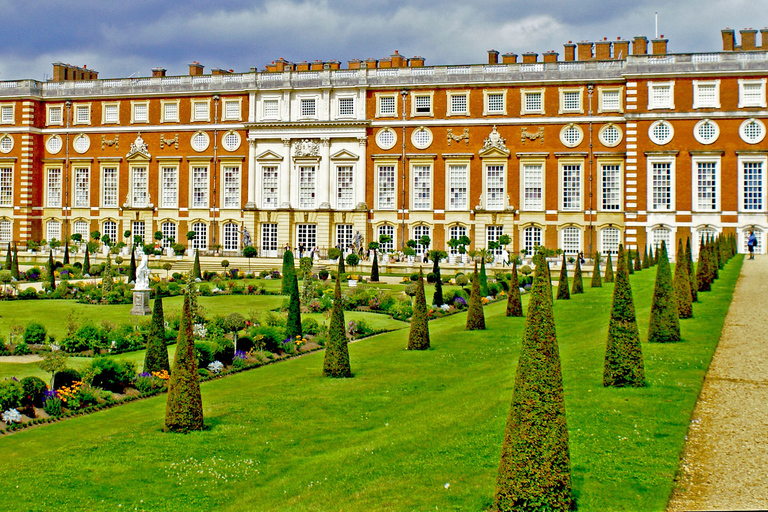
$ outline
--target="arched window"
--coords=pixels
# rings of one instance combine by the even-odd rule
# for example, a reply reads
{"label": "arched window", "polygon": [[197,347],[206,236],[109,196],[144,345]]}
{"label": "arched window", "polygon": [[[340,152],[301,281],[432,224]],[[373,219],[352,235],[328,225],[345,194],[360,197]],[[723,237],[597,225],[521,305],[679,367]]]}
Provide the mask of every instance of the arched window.
{"label": "arched window", "polygon": [[578,254],[581,250],[581,231],[578,227],[574,227],[566,227],[562,229],[561,238],[561,248],[565,254]]}
{"label": "arched window", "polygon": [[102,227],[103,235],[108,236],[111,244],[113,245],[118,242],[117,226],[116,222],[108,220],[104,222]]}
{"label": "arched window", "polygon": [[381,236],[385,235],[390,237],[390,241],[386,243],[380,245],[380,252],[389,252],[394,251],[395,245],[395,233],[394,226],[385,224],[378,227],[378,236],[376,241],[379,241]]}
{"label": "arched window", "polygon": [[88,241],[90,237],[88,230],[88,223],[85,221],[75,221],[73,225],[73,234],[81,234],[83,241]]}
{"label": "arched window", "polygon": [[527,255],[534,255],[534,248],[541,245],[542,237],[542,231],[540,227],[531,226],[523,229],[523,249],[525,249]]}
{"label": "arched window", "polygon": [[195,237],[191,244],[191,248],[203,251],[203,250],[207,250],[208,233],[207,229],[208,227],[206,223],[201,222],[197,222],[192,224],[192,229],[195,233]]}
{"label": "arched window", "polygon": [[414,239],[417,243],[416,252],[421,255],[422,254],[429,250],[429,246],[422,245],[419,241],[422,237],[427,236],[431,238],[431,231],[429,226],[422,225],[418,225],[413,228]]}
{"label": "arched window", "polygon": [[177,231],[177,227],[175,223],[171,222],[163,222],[161,225],[161,231],[163,235],[162,247],[166,248],[171,246],[171,242],[169,239],[173,238],[174,242],[172,243],[178,243]]}
{"label": "arched window", "polygon": [[12,236],[12,222],[9,220],[0,220],[0,243],[6,243],[11,242]]}
{"label": "arched window", "polygon": [[[503,226],[496,225],[486,226],[486,247],[489,247],[491,242],[498,242],[500,237],[503,235]],[[499,246],[492,251],[495,256],[499,257],[501,256],[501,252],[504,248],[503,246]]]}
{"label": "arched window", "polygon": [[239,250],[239,236],[239,232],[237,224],[233,223],[225,223],[223,230],[223,250],[228,251],[235,251]]}
{"label": "arched window", "polygon": [[600,234],[601,240],[601,254],[606,255],[611,254],[615,255],[618,253],[618,249],[620,242],[620,230],[617,228],[609,227],[601,230]]}
{"label": "arched window", "polygon": [[59,221],[52,220],[47,222],[46,229],[46,238],[48,241],[55,240],[61,240],[61,225]]}
{"label": "arched window", "polygon": [[[466,227],[458,225],[449,227],[449,240],[454,239],[459,239],[463,236],[467,236],[467,231]],[[455,256],[459,254],[458,248],[451,248],[449,245],[448,250],[449,254]]]}
{"label": "arched window", "polygon": [[754,250],[755,254],[762,254],[764,251],[764,234],[762,230],[757,228],[747,228],[742,231],[742,250],[741,252],[745,253],[749,252],[747,244],[751,231],[754,231],[757,240],[757,244]]}
{"label": "arched window", "polygon": [[657,227],[652,230],[651,235],[652,245],[654,250],[654,254],[657,254],[664,242],[668,257],[672,260],[675,250],[675,249],[671,244],[671,230],[663,227]]}

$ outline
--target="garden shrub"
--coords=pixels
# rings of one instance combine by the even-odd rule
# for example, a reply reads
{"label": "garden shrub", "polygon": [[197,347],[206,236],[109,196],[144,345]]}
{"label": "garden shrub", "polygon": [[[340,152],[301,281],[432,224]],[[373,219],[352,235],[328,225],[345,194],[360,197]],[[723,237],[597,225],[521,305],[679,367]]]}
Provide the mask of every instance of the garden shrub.
{"label": "garden shrub", "polygon": [[163,380],[156,377],[149,373],[143,372],[145,373],[138,374],[134,382],[134,386],[139,392],[143,393],[147,393],[164,387],[164,383]]}
{"label": "garden shrub", "polygon": [[340,279],[338,276],[335,283],[334,298],[334,303],[324,357],[323,370],[323,375],[334,378],[347,378],[352,376],[348,348],[348,341],[346,335],[344,314],[341,302],[341,292]]}
{"label": "garden shrub", "polygon": [[23,378],[20,382],[23,389],[22,405],[31,406],[42,407],[44,394],[47,389],[47,385],[42,379],[32,376]]}
{"label": "garden shrub", "polygon": [[32,281],[37,281],[40,277],[42,275],[42,271],[39,267],[35,266],[25,272],[25,276],[27,280]]}
{"label": "garden shrub", "polygon": [[469,283],[469,278],[464,274],[457,274],[456,279],[455,277],[456,284],[463,287],[468,285]]}
{"label": "garden shrub", "polygon": [[431,272],[426,275],[427,283],[432,284],[434,284],[437,280],[437,275],[433,272]]}
{"label": "garden shrub", "polygon": [[46,328],[42,324],[35,322],[31,322],[33,323],[28,324],[24,332],[23,338],[25,343],[30,344],[44,344],[47,332]]}
{"label": "garden shrub", "polygon": [[417,281],[419,277],[419,273],[417,272],[413,272],[409,277],[412,282],[416,282]]}
{"label": "garden shrub", "polygon": [[28,345],[24,342],[20,342],[15,346],[13,355],[18,356],[28,355],[32,353]]}
{"label": "garden shrub", "polygon": [[84,379],[94,387],[106,389],[113,392],[121,393],[125,387],[129,385],[134,379],[136,371],[135,366],[132,362],[126,361],[118,362],[111,358],[107,357],[95,357],[84,370]]}
{"label": "garden shrub", "polygon": [[25,289],[19,293],[18,298],[22,300],[31,300],[38,299],[38,295],[37,291],[33,288],[30,287]]}
{"label": "garden shrub", "polygon": [[234,356],[234,342],[227,338],[218,338],[214,344],[214,359],[222,362],[225,364],[230,364]]}
{"label": "garden shrub", "polygon": [[263,346],[264,350],[271,352],[277,352],[280,347],[280,343],[285,337],[285,329],[280,327],[271,325],[262,325],[251,329],[249,333],[254,339],[259,339],[261,337],[260,342]]}
{"label": "garden shrub", "polygon": [[302,332],[306,335],[316,335],[320,330],[320,324],[313,318],[304,318],[302,321]]}
{"label": "garden shrub", "polygon": [[677,300],[665,244],[662,242],[661,249],[657,250],[658,260],[657,271],[651,308],[648,333],[648,342],[676,342],[681,340],[679,318],[679,312]]}
{"label": "garden shrub", "polygon": [[[254,348],[254,342],[252,338],[248,336],[238,336],[237,347],[238,351],[242,351],[246,353]],[[303,325],[303,329],[307,329],[304,327]]]}
{"label": "garden shrub", "polygon": [[413,309],[410,300],[404,297],[401,297],[396,301],[388,311],[391,316],[396,320],[405,321],[412,317],[413,313]]}
{"label": "garden shrub", "polygon": [[199,368],[198,371],[198,375],[202,377],[206,377],[210,375],[210,372],[205,368]]}
{"label": "garden shrub", "polygon": [[319,278],[320,279],[324,281],[328,279],[329,275],[329,271],[325,269],[321,269],[318,274]]}
{"label": "garden shrub", "polygon": [[60,371],[59,371],[54,374],[54,389],[59,389],[63,387],[69,387],[75,382],[81,381],[81,376],[80,372],[74,369],[70,368],[66,368]]}
{"label": "garden shrub", "polygon": [[489,295],[494,297],[498,295],[501,290],[501,284],[499,283],[489,283],[488,286],[488,291]]}
{"label": "garden shrub", "polygon": [[198,288],[200,295],[205,296],[211,296],[212,294],[212,290],[209,284],[201,284]]}
{"label": "garden shrub", "polygon": [[206,341],[198,341],[193,344],[197,355],[198,367],[206,367],[217,358],[215,356],[217,347],[214,343]]}
{"label": "garden shrub", "polygon": [[20,407],[24,398],[24,389],[21,383],[15,380],[4,380],[0,382],[0,412],[1,412]]}
{"label": "garden shrub", "polygon": [[405,286],[405,288],[404,293],[409,296],[412,297],[416,296],[417,290],[417,284],[415,283],[411,283]]}
{"label": "garden shrub", "polygon": [[[430,341],[424,285],[421,271],[419,271],[419,278],[416,283],[416,291],[414,300],[413,315],[410,323],[409,338],[407,348],[409,350],[426,350],[430,348]],[[358,325],[363,323],[362,319]]]}

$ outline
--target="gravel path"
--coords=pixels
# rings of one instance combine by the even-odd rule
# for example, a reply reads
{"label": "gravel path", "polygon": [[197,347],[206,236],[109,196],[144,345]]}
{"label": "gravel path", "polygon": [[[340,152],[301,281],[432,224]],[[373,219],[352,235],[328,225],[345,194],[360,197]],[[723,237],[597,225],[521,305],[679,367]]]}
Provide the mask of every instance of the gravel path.
{"label": "gravel path", "polygon": [[722,334],[694,412],[682,458],[680,475],[668,507],[669,512],[689,510],[742,510],[768,509],[768,335],[768,256],[756,256],[755,260],[745,260],[725,322]]}

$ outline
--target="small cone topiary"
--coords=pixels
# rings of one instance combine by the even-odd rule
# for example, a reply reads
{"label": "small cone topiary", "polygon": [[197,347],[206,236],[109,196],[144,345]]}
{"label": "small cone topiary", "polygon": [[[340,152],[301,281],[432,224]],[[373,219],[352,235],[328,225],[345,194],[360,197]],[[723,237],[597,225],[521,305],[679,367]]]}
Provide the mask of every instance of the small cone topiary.
{"label": "small cone topiary", "polygon": [[165,341],[165,328],[162,298],[158,295],[155,299],[153,306],[153,312],[150,326],[150,330],[147,339],[147,346],[145,355],[143,371],[149,373],[163,371],[170,371],[170,366],[167,347]]}
{"label": "small cone topiary", "polygon": [[481,263],[479,277],[480,291],[481,297],[486,297],[489,295],[487,277],[485,265],[485,254],[481,252]]}
{"label": "small cone topiary", "polygon": [[700,244],[697,266],[696,280],[698,285],[698,292],[703,292],[710,291],[713,278],[713,273],[711,269],[711,261],[708,254],[708,248],[703,239]]}
{"label": "small cone topiary", "polygon": [[603,378],[603,386],[608,387],[642,387],[646,386],[642,352],[631,288],[626,266],[626,259],[623,253],[623,246],[619,245],[618,261],[608,333]]}
{"label": "small cone topiary", "polygon": [[713,282],[719,278],[719,272],[718,253],[715,239],[714,237],[709,240],[708,247],[709,245],[709,250],[708,254],[710,258],[711,262],[712,282]]}
{"label": "small cone topiary", "polygon": [[609,251],[606,263],[605,275],[604,279],[605,283],[614,283],[614,273],[612,263],[612,257]]}
{"label": "small cone topiary", "polygon": [[631,249],[627,249],[626,256],[626,261],[628,273],[630,275],[634,274],[634,267],[633,262],[632,253]]}
{"label": "small cone topiary", "polygon": [[693,303],[698,302],[698,286],[696,277],[696,273],[694,269],[694,265],[692,255],[691,242],[689,237],[686,241],[686,246],[685,257],[687,261],[687,269],[689,273],[690,286],[691,292],[691,300]]}
{"label": "small cone topiary", "polygon": [[48,269],[48,273],[50,292],[55,291],[56,287],[55,276],[55,268],[52,254],[52,250],[50,250],[49,253]]}
{"label": "small cone topiary", "polygon": [[424,287],[423,272],[420,267],[419,276],[416,287],[416,293],[414,297],[413,314],[410,323],[410,329],[407,350],[426,350],[430,348],[430,340],[428,323],[427,310]]}
{"label": "small cone topiary", "polygon": [[114,288],[114,283],[112,271],[111,261],[111,257],[108,252],[107,258],[102,276],[102,295],[111,292]]}
{"label": "small cone topiary", "polygon": [[374,253],[371,274],[371,281],[374,282],[379,282],[379,268],[378,261],[377,252],[378,251],[374,250]]}
{"label": "small cone topiary", "polygon": [[682,243],[682,239],[680,239],[678,245],[678,260],[675,269],[673,283],[675,291],[675,296],[678,307],[679,319],[685,319],[693,317],[692,302],[692,296],[690,286],[690,275],[687,267],[688,263]]}
{"label": "small cone topiary", "polygon": [[[131,255],[129,270],[128,283],[136,283],[136,271],[137,271],[135,255],[135,250],[136,249],[132,248]],[[86,249],[85,261],[89,263],[89,256],[87,246]]]}
{"label": "small cone topiary", "polygon": [[653,250],[653,246],[648,247],[649,255],[649,268],[655,266],[656,263],[654,254]]}
{"label": "small cone topiary", "polygon": [[63,265],[69,265],[70,263],[70,259],[68,242],[65,242],[65,248],[63,261]]}
{"label": "small cone topiary", "polygon": [[565,254],[563,254],[557,294],[557,300],[569,300],[570,298],[567,269],[566,258]]}
{"label": "small cone topiary", "polygon": [[521,297],[520,293],[518,276],[517,272],[516,263],[513,263],[511,278],[509,286],[509,290],[506,311],[506,316],[517,317],[522,317],[523,313]]}
{"label": "small cone topiary", "polygon": [[[90,272],[90,260],[89,249],[87,243],[85,245],[85,252],[84,261],[82,269],[82,273],[83,275],[91,273]],[[134,281],[135,279],[135,268],[134,270]],[[129,282],[131,281],[129,277]]]}
{"label": "small cone topiary", "polygon": [[640,257],[639,249],[634,252],[634,270],[637,271],[641,271],[643,269]]}
{"label": "small cone topiary", "polygon": [[648,334],[648,341],[658,343],[675,342],[680,341],[680,331],[678,306],[665,244],[663,241],[661,246],[657,251],[657,256],[659,260],[652,302]]}
{"label": "small cone topiary", "polygon": [[484,313],[481,301],[479,276],[477,268],[477,263],[475,260],[474,273],[473,278],[467,318],[465,330],[485,330],[485,322]]}
{"label": "small cone topiary", "polygon": [[442,306],[444,303],[442,287],[442,281],[440,269],[439,265],[440,255],[437,251],[433,251],[434,255],[433,262],[433,272],[436,277],[435,286],[435,290],[433,295],[432,304],[438,307]]}
{"label": "small cone topiary", "polygon": [[594,263],[591,281],[591,287],[593,288],[602,287],[602,279],[600,267],[600,256],[599,252],[595,252],[594,259]]}
{"label": "small cone topiary", "polygon": [[202,275],[201,270],[199,258],[199,251],[195,249],[195,257],[192,272],[192,280],[201,279],[202,279]]}
{"label": "small cone topiary", "polygon": [[642,268],[645,269],[649,268],[650,266],[649,258],[648,253],[648,249],[647,244],[644,249],[644,252],[642,260]]}
{"label": "small cone topiary", "polygon": [[11,243],[9,241],[7,250],[6,259],[3,268],[3,270],[12,270],[12,264],[13,260]]}
{"label": "small cone topiary", "polygon": [[497,477],[495,497],[495,511],[527,510],[569,511],[572,503],[570,454],[561,367],[552,304],[547,295],[546,287],[551,285],[546,279],[544,265],[537,264],[515,380],[514,391],[506,425]]}
{"label": "small cone topiary", "polygon": [[[289,295],[291,292],[292,280],[291,276],[295,275],[295,266],[294,257],[292,251],[286,250],[283,256],[282,274],[281,293],[283,295]],[[339,259],[341,263],[343,260],[343,255]],[[339,271],[343,273],[343,270]]]}
{"label": "small cone topiary", "polygon": [[576,259],[576,265],[574,273],[572,289],[571,290],[571,294],[584,294],[583,283],[581,265],[580,260],[581,260],[578,256]]}
{"label": "small cone topiary", "polygon": [[195,293],[190,287],[185,295],[181,321],[172,371],[168,387],[165,421],[165,431],[184,433],[203,429],[203,412],[196,353],[193,341],[193,321],[190,309],[190,294]]}
{"label": "small cone topiary", "polygon": [[336,275],[336,280],[333,305],[324,358],[323,375],[327,377],[338,378],[345,378],[352,377],[349,355],[344,315],[343,304],[341,293],[341,270]]}
{"label": "small cone topiary", "polygon": [[14,252],[11,271],[12,271],[12,277],[17,280],[17,281],[21,279],[21,274],[19,269],[18,254],[18,249],[14,244]]}
{"label": "small cone topiary", "polygon": [[291,282],[288,312],[286,326],[286,337],[293,339],[302,335],[300,294],[298,282],[298,278],[295,272],[290,275]]}

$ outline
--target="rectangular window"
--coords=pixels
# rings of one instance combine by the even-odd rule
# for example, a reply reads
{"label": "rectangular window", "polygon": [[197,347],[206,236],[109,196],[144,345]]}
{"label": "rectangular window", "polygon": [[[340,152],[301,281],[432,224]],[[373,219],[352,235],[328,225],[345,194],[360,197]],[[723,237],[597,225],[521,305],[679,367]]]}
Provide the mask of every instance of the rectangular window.
{"label": "rectangular window", "polygon": [[602,210],[620,210],[621,188],[621,169],[620,165],[601,165],[601,206]]}
{"label": "rectangular window", "polygon": [[382,236],[389,236],[389,242],[380,242],[380,252],[389,252],[394,251],[395,247],[395,231],[393,225],[382,225],[378,227],[378,234],[377,241],[380,241]]}
{"label": "rectangular window", "polygon": [[75,114],[76,124],[86,124],[90,123],[90,106],[76,106],[75,110]]}
{"label": "rectangular window", "polygon": [[173,239],[175,243],[178,240],[177,235],[177,226],[172,222],[164,222],[161,226],[161,231],[163,236],[162,245],[164,248],[171,247],[171,243],[170,239]]}
{"label": "rectangular window", "polygon": [[89,232],[88,230],[89,226],[88,222],[84,221],[76,221],[73,225],[73,233],[80,234],[86,242],[89,238]]}
{"label": "rectangular window", "polygon": [[523,247],[526,251],[527,256],[533,255],[535,251],[535,248],[541,245],[541,238],[542,232],[541,228],[537,227],[528,227],[523,230]]}
{"label": "rectangular window", "polygon": [[525,164],[523,167],[523,180],[524,194],[523,209],[528,210],[543,210],[542,194],[543,180],[543,166],[539,164]]}
{"label": "rectangular window", "polygon": [[208,208],[208,192],[209,188],[208,183],[208,167],[193,167],[192,172],[193,176],[192,183],[192,208]]}
{"label": "rectangular window", "polygon": [[75,189],[74,207],[79,208],[86,208],[90,207],[89,194],[90,187],[89,172],[89,168],[75,168]]}
{"label": "rectangular window", "polygon": [[620,241],[620,231],[616,228],[605,228],[600,231],[601,237],[601,250],[602,254],[617,254]]}
{"label": "rectangular window", "polygon": [[279,100],[276,99],[272,100],[263,100],[263,117],[266,118],[275,119],[279,117]]}
{"label": "rectangular window", "polygon": [[604,111],[618,111],[621,109],[620,94],[620,90],[602,90],[601,93],[601,103],[602,101],[601,110]]}
{"label": "rectangular window", "polygon": [[563,210],[581,210],[581,165],[564,165],[562,168],[562,178]]}
{"label": "rectangular window", "polygon": [[316,184],[316,174],[314,166],[299,166],[299,208],[315,208]]}
{"label": "rectangular window", "polygon": [[567,112],[581,112],[581,91],[564,91],[562,94],[562,111]]}
{"label": "rectangular window", "polygon": [[59,168],[53,168],[47,170],[47,207],[61,207],[62,203],[61,201],[62,197],[61,189],[62,185],[62,170]]}
{"label": "rectangular window", "polygon": [[191,244],[192,248],[203,251],[207,250],[207,246],[208,238],[207,234],[208,230],[208,224],[201,222],[192,224],[192,229],[195,233],[195,237]]}
{"label": "rectangular window", "polygon": [[648,109],[665,109],[674,108],[673,93],[673,83],[658,83],[648,82]]}
{"label": "rectangular window", "polygon": [[450,114],[468,114],[468,95],[464,94],[455,94],[450,96]]}
{"label": "rectangular window", "polygon": [[102,227],[103,235],[108,236],[111,243],[115,243],[118,241],[117,232],[117,226],[116,222],[112,221],[105,221]]}
{"label": "rectangular window", "polygon": [[314,224],[297,224],[297,246],[302,247],[306,250],[310,250],[317,246],[317,226]]}
{"label": "rectangular window", "polygon": [[417,243],[416,251],[420,256],[429,250],[429,246],[425,245],[420,242],[420,239],[425,236],[431,238],[430,226],[421,225],[413,227],[413,231],[414,235],[413,238]]}
{"label": "rectangular window", "polygon": [[239,233],[238,226],[233,223],[226,223],[224,226],[224,237],[223,249],[226,251],[237,251],[239,248]]}
{"label": "rectangular window", "polygon": [[55,240],[60,240],[61,236],[61,223],[57,221],[49,221],[47,224],[47,228],[46,232],[48,241]]}
{"label": "rectangular window", "polygon": [[453,164],[448,166],[449,184],[449,210],[468,210],[468,173],[466,164]]}
{"label": "rectangular window", "polygon": [[178,208],[178,167],[162,167],[162,208]]}
{"label": "rectangular window", "polygon": [[13,206],[13,168],[9,167],[2,167],[0,170],[0,206],[11,207]]}
{"label": "rectangular window", "polygon": [[566,227],[562,229],[562,249],[565,254],[577,254],[580,252],[581,244],[581,232],[579,228],[573,227]]}
{"label": "rectangular window", "polygon": [[505,165],[486,165],[486,209],[503,209],[505,205],[505,190],[504,183]]}
{"label": "rectangular window", "polygon": [[[463,236],[467,236],[467,230],[465,226],[456,225],[449,228],[449,235],[448,240],[459,240]],[[458,247],[452,247],[448,246],[448,251],[450,255],[456,256],[460,254]]]}
{"label": "rectangular window", "polygon": [[0,221],[0,243],[7,243],[11,242],[12,238],[12,222],[8,220]]}
{"label": "rectangular window", "polygon": [[379,99],[379,116],[396,116],[396,96],[380,96]]}
{"label": "rectangular window", "polygon": [[147,207],[149,202],[148,187],[148,172],[146,167],[136,167],[132,169],[132,206],[142,208]]}
{"label": "rectangular window", "polygon": [[239,101],[224,101],[224,112],[226,120],[240,120],[241,114],[241,106]]}
{"label": "rectangular window", "polygon": [[672,166],[670,162],[652,162],[652,210],[671,211],[672,209],[671,194]]}
{"label": "rectangular window", "polygon": [[193,102],[194,108],[193,112],[194,116],[194,121],[209,121],[209,105],[207,101],[205,102]]}
{"label": "rectangular window", "polygon": [[137,103],[133,105],[133,122],[136,123],[148,122],[148,103]]}
{"label": "rectangular window", "polygon": [[693,108],[720,108],[719,93],[719,81],[709,81],[705,82],[693,81],[694,93]]}
{"label": "rectangular window", "polygon": [[416,95],[414,98],[414,110],[415,114],[431,114],[432,110],[432,104],[431,99],[432,99],[431,95]]}
{"label": "rectangular window", "polygon": [[104,123],[118,123],[118,105],[114,105],[110,104],[111,105],[104,105]]}
{"label": "rectangular window", "polygon": [[343,209],[354,208],[353,182],[353,166],[337,166],[337,208]]}
{"label": "rectangular window", "polygon": [[145,238],[145,221],[132,221],[132,238],[138,236],[143,242]]}
{"label": "rectangular window", "polygon": [[523,92],[523,113],[543,113],[543,92],[538,91],[536,92]]}
{"label": "rectangular window", "polygon": [[163,118],[165,122],[178,121],[179,119],[179,104],[175,102],[163,103]]}
{"label": "rectangular window", "polygon": [[487,112],[491,114],[504,113],[505,109],[504,100],[504,93],[487,93]]}
{"label": "rectangular window", "polygon": [[266,257],[277,257],[278,244],[277,246],[278,238],[278,225],[275,223],[266,223],[261,225],[261,245],[262,255]]}
{"label": "rectangular window", "polygon": [[738,108],[753,107],[766,107],[766,102],[765,89],[766,79],[752,80],[747,80],[739,79],[739,101]]}
{"label": "rectangular window", "polygon": [[300,104],[300,115],[303,117],[312,117],[316,116],[316,99],[301,99]]}
{"label": "rectangular window", "polygon": [[413,176],[413,209],[418,210],[426,210],[431,209],[431,166],[427,165],[414,165],[412,170]]}
{"label": "rectangular window", "polygon": [[278,196],[278,166],[266,166],[262,168],[262,208],[277,208]]}
{"label": "rectangular window", "polygon": [[354,116],[354,98],[348,97],[350,98],[339,98],[338,103],[338,116]]}
{"label": "rectangular window", "polygon": [[336,224],[336,243],[337,247],[343,251],[347,248],[352,245],[353,241],[353,224]]}
{"label": "rectangular window", "polygon": [[[503,226],[493,225],[486,227],[486,247],[490,247],[491,242],[498,242],[500,238],[503,234]],[[501,252],[504,248],[503,245],[492,250],[492,253],[496,256],[501,256]]]}
{"label": "rectangular window", "polygon": [[48,124],[62,124],[63,115],[62,114],[62,107],[59,106],[55,107],[48,107]]}
{"label": "rectangular window", "polygon": [[743,162],[743,210],[763,210],[763,162]]}
{"label": "rectangular window", "polygon": [[718,186],[717,167],[717,162],[705,162],[699,161],[697,164],[697,176],[696,180],[697,188],[697,193],[696,206],[699,211],[716,211],[718,202],[717,191]]}
{"label": "rectangular window", "polygon": [[5,123],[14,123],[14,117],[13,106],[2,106],[0,110],[1,112],[1,117],[0,122]]}
{"label": "rectangular window", "polygon": [[395,209],[395,166],[378,166],[378,209]]}
{"label": "rectangular window", "polygon": [[223,208],[239,208],[240,204],[240,168],[237,166],[225,166],[223,170],[224,190]]}
{"label": "rectangular window", "polygon": [[102,190],[103,194],[102,203],[105,208],[118,208],[118,168],[103,168],[103,188]]}

